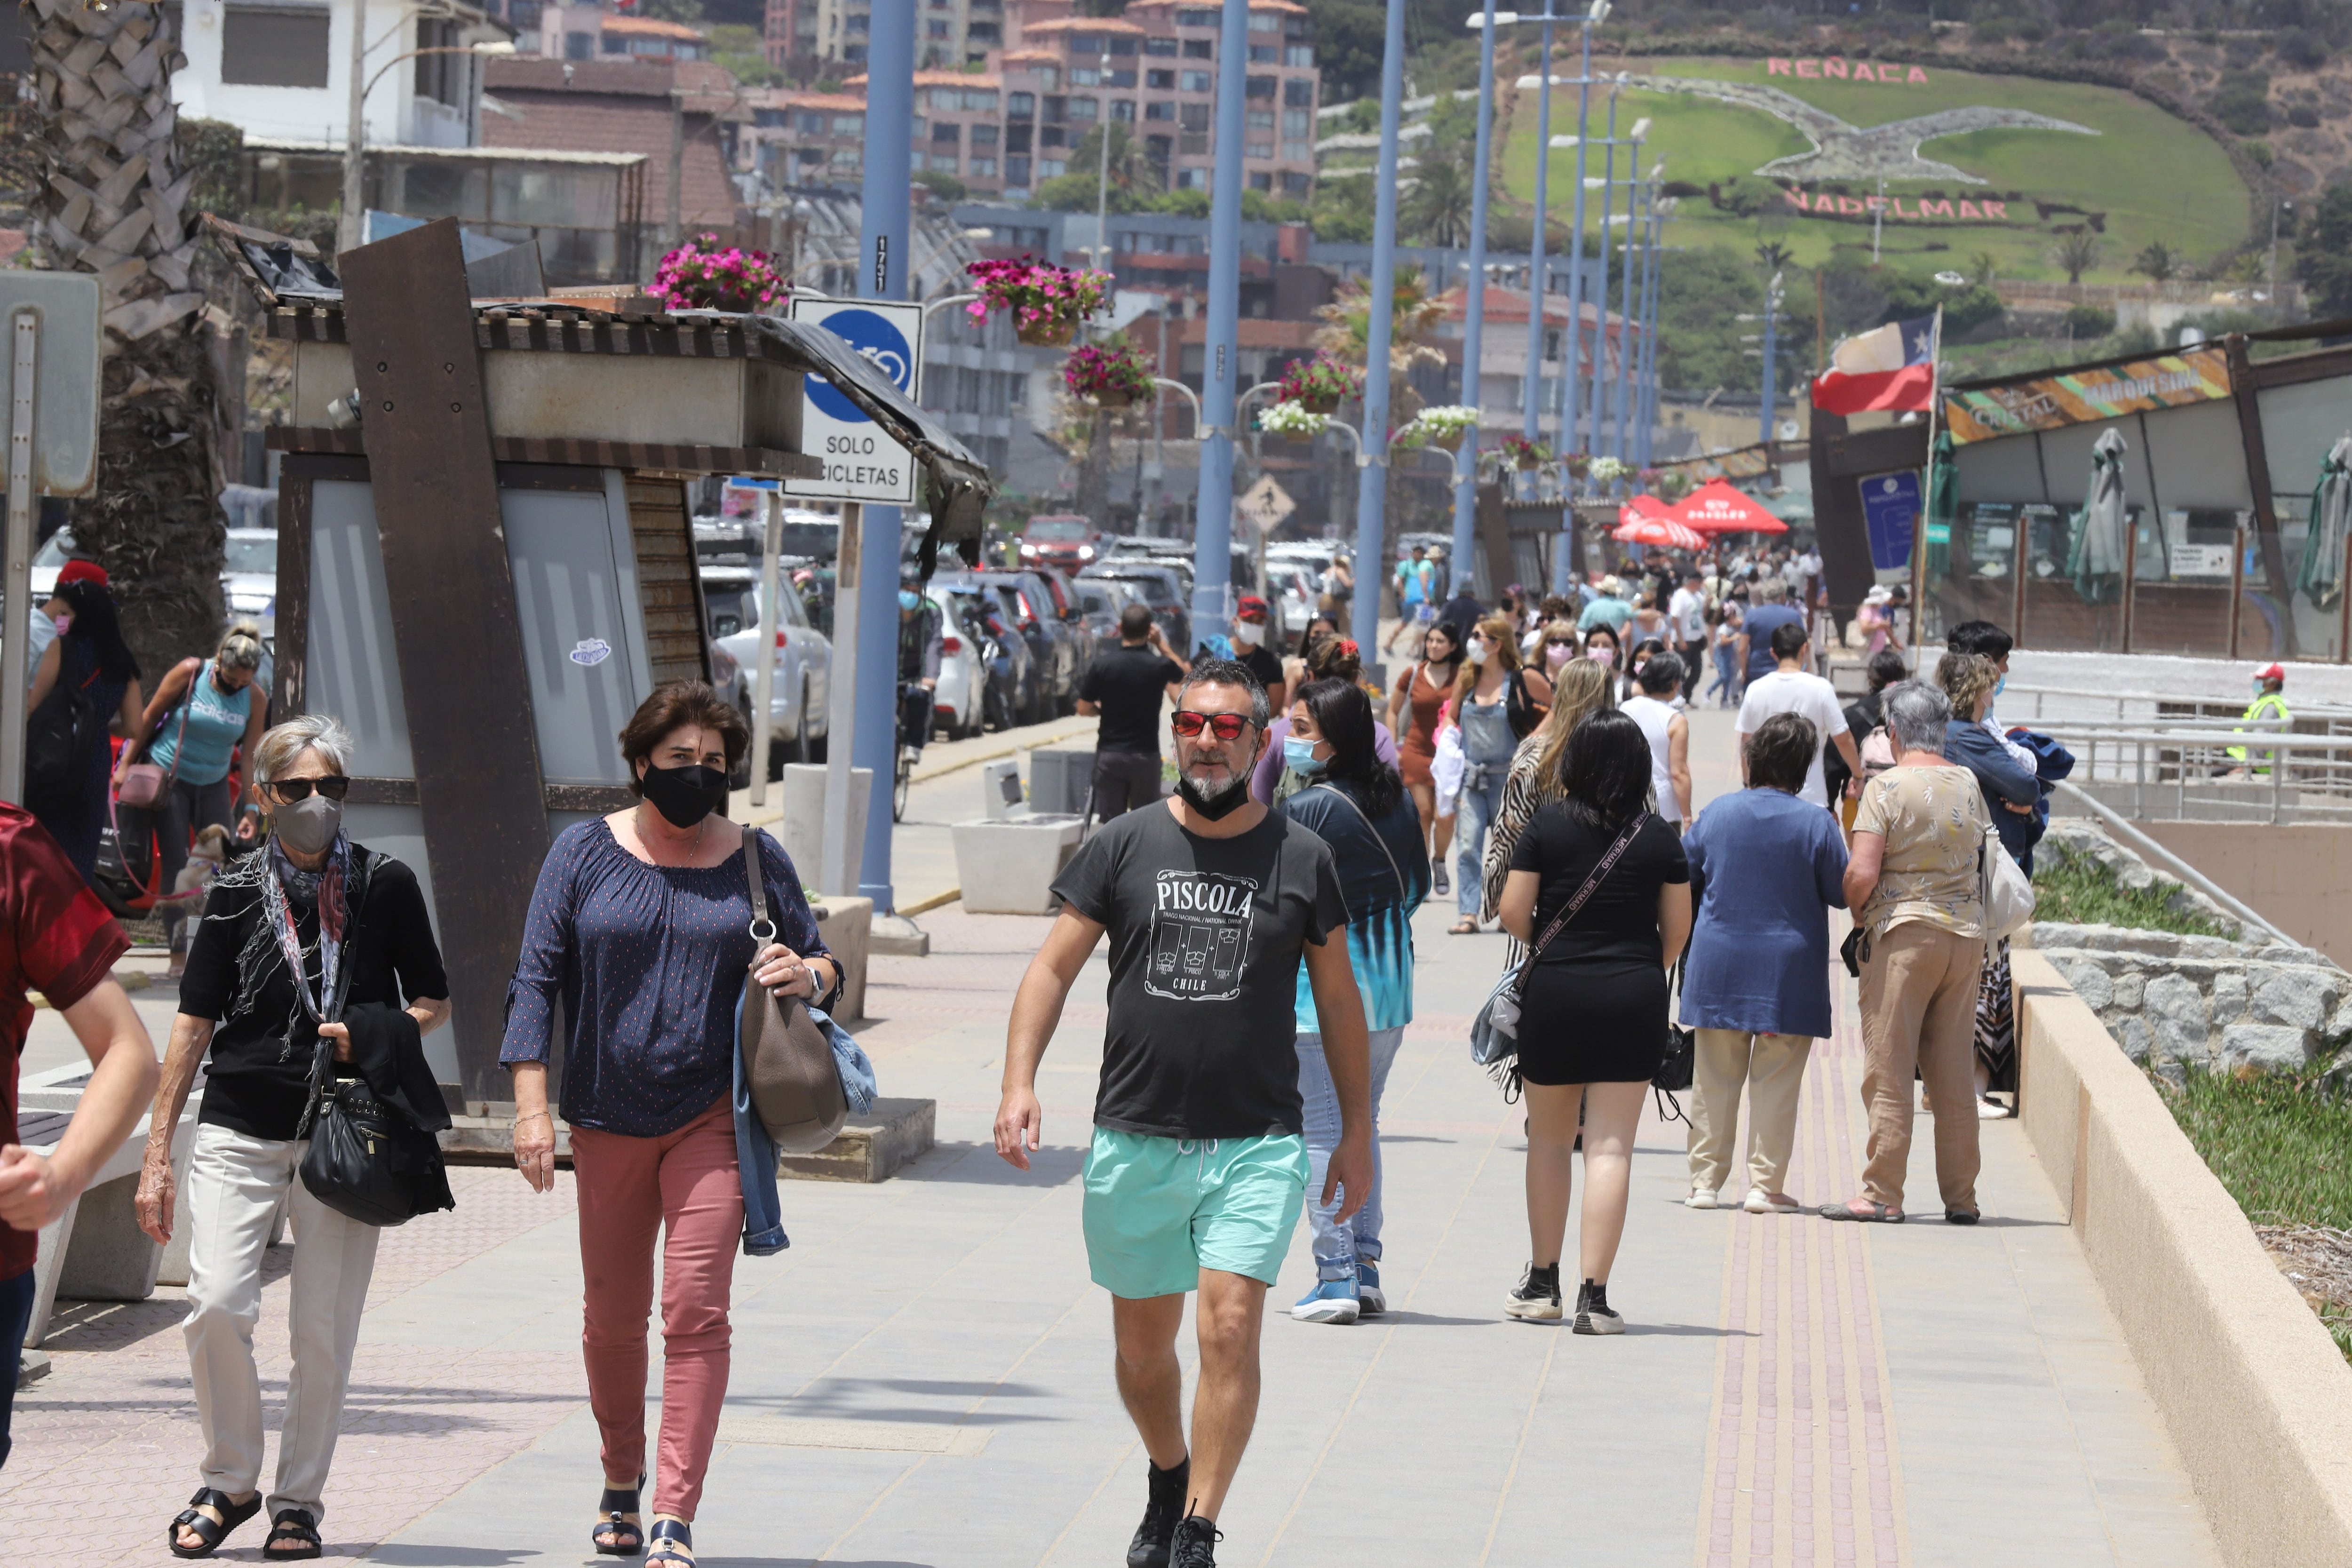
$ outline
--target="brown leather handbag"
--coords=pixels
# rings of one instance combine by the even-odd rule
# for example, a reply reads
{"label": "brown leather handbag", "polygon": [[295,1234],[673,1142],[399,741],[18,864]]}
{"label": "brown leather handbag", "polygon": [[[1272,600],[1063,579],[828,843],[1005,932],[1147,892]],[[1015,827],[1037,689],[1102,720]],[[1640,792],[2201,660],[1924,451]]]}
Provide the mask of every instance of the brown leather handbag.
{"label": "brown leather handbag", "polygon": [[775,995],[756,980],[757,951],[774,941],[777,929],[769,910],[761,865],[758,828],[747,825],[742,831],[752,916],[750,931],[758,947],[739,1003],[738,1042],[753,1110],[781,1153],[813,1153],[832,1142],[846,1121],[849,1109],[830,1039],[797,997]]}

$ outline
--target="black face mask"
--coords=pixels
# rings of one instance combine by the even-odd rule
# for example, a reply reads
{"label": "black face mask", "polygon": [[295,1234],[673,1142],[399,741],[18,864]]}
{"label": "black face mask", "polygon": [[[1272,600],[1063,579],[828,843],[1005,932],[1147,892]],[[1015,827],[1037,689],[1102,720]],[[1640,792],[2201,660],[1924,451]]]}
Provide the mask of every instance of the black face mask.
{"label": "black face mask", "polygon": [[649,766],[639,782],[644,797],[675,827],[691,828],[725,805],[728,794],[727,777],[723,770],[698,764],[674,768]]}
{"label": "black face mask", "polygon": [[1217,821],[1241,807],[1250,799],[1247,776],[1237,778],[1227,789],[1213,794],[1206,792],[1187,777],[1180,775],[1177,784],[1177,792],[1192,809],[1210,821]]}

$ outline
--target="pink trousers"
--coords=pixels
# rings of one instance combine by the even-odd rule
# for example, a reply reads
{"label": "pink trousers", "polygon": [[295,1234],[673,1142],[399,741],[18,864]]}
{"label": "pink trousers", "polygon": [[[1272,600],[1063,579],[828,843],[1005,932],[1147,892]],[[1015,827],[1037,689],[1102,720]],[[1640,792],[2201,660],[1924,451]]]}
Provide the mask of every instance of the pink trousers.
{"label": "pink trousers", "polygon": [[651,1512],[695,1518],[724,1399],[730,1365],[730,1290],[744,1214],[730,1109],[724,1099],[687,1126],[656,1137],[635,1137],[574,1128],[572,1136],[585,1291],[583,1350],[593,1412],[600,1428],[604,1478],[634,1479],[645,1470],[648,1334],[656,1232],[662,1232],[665,1366],[660,1437]]}

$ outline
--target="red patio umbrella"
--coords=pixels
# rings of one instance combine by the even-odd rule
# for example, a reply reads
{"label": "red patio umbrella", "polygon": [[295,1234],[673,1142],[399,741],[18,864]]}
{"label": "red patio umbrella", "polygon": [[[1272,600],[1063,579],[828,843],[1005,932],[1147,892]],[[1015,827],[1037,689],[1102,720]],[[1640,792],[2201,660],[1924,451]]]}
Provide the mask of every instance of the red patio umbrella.
{"label": "red patio umbrella", "polygon": [[1706,548],[1706,540],[1666,513],[1641,514],[1630,504],[1621,509],[1621,524],[1610,536],[1616,542],[1645,546],[1698,551]]}
{"label": "red patio umbrella", "polygon": [[1788,532],[1788,525],[1749,497],[1719,478],[1704,484],[1674,510],[1673,516],[1691,529],[1702,534],[1715,535],[1748,532],[1777,534]]}

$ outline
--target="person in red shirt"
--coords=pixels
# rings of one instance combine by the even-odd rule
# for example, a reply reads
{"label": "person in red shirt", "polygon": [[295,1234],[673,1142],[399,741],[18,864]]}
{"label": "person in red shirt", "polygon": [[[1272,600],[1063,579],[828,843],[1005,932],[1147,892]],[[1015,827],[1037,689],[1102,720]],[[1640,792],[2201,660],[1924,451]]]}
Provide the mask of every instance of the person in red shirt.
{"label": "person in red shirt", "polygon": [[[87,886],[58,842],[26,811],[0,803],[0,1047],[7,1053],[0,1068],[0,1346],[7,1347],[5,1373],[0,1375],[0,1466],[8,1458],[17,1346],[22,1346],[33,1305],[38,1232],[61,1216],[134,1127],[154,1089],[159,1073],[154,1048],[127,994],[111,977],[111,965],[131,945],[118,922]],[[89,1058],[94,1069],[71,1120],[54,1150],[47,1155],[17,1143],[17,1068],[35,1013],[26,992],[37,989],[58,1010]]]}

